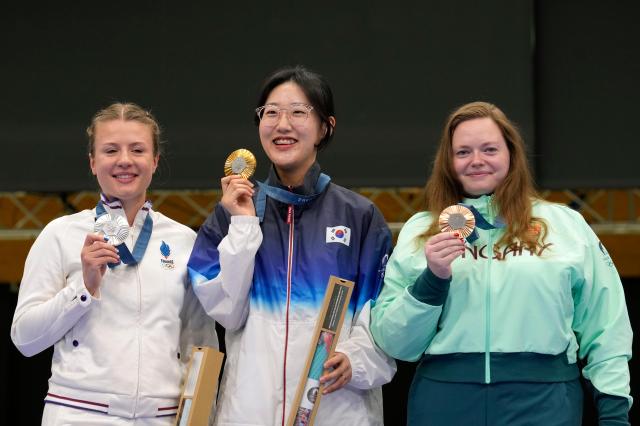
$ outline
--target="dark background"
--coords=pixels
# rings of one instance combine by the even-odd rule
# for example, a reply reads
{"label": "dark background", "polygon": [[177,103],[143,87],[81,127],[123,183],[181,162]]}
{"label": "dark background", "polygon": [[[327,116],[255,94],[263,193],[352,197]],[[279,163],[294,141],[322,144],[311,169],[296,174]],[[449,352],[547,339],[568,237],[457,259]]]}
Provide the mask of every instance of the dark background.
{"label": "dark background", "polygon": [[481,99],[496,103],[520,126],[528,141],[539,184],[545,188],[592,187],[634,187],[640,184],[636,163],[640,150],[633,124],[638,112],[639,85],[634,81],[640,73],[638,2],[524,0],[409,2],[366,1],[334,2],[180,2],[144,1],[31,4],[17,1],[4,6],[0,21],[3,63],[0,72],[3,87],[0,105],[0,191],[69,191],[95,188],[86,161],[84,130],[94,112],[114,101],[134,101],[152,110],[166,130],[167,150],[162,174],[154,179],[155,188],[210,188],[217,185],[225,157],[233,150],[244,146],[259,155],[258,178],[265,177],[267,168],[252,121],[258,87],[267,74],[282,65],[304,64],[329,77],[336,96],[338,126],[335,141],[320,161],[336,182],[346,186],[422,186],[427,175],[430,158],[447,114],[462,103]]}
{"label": "dark background", "polygon": [[[592,188],[639,187],[640,146],[637,135],[640,63],[638,46],[640,2],[627,0],[613,2],[556,0],[434,1],[267,2],[179,3],[148,1],[37,4],[13,2],[3,6],[0,23],[2,97],[0,103],[0,191],[62,192],[96,188],[87,165],[84,130],[94,112],[114,101],[134,101],[152,110],[164,128],[167,148],[160,175],[154,178],[155,188],[192,189],[217,187],[225,157],[238,147],[250,148],[258,157],[258,177],[265,177],[267,168],[251,117],[262,78],[281,65],[303,64],[324,74],[331,81],[336,100],[338,127],[333,144],[319,159],[334,181],[345,186],[422,186],[428,173],[430,159],[446,115],[459,104],[483,99],[499,105],[521,128],[527,140],[539,185],[544,188]],[[26,360],[6,338],[0,353],[0,413],[18,415],[23,425],[39,424],[50,364],[51,350]],[[385,416],[388,425],[403,425],[406,394],[414,365],[401,362],[397,378],[385,388]],[[7,337],[16,299],[9,285],[0,285],[2,322]],[[638,280],[624,279],[632,325],[639,324],[636,307]],[[587,406],[585,424],[593,424],[591,408]],[[633,384],[637,368],[631,363]]]}

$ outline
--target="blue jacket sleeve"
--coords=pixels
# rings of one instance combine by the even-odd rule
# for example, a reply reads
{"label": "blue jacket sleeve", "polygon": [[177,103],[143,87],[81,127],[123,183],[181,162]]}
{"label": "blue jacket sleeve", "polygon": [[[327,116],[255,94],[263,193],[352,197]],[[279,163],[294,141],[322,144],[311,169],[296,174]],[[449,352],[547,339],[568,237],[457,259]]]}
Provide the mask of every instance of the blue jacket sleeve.
{"label": "blue jacket sleeve", "polygon": [[360,312],[365,304],[369,301],[377,297],[382,287],[386,265],[391,249],[392,240],[390,231],[383,217],[376,207],[371,205],[371,220],[368,227],[364,233],[360,255],[357,282],[357,292],[355,296],[356,304],[355,313]]}
{"label": "blue jacket sleeve", "polygon": [[391,234],[382,215],[372,204],[369,209],[370,219],[368,226],[364,225],[360,253],[356,291],[352,298],[355,302],[355,317],[347,338],[339,343],[336,350],[345,354],[349,358],[352,369],[352,379],[348,385],[360,389],[369,389],[378,387],[390,381],[394,376],[396,369],[395,361],[376,346],[370,331],[370,303],[378,294],[382,285],[386,263],[391,245]]}
{"label": "blue jacket sleeve", "polygon": [[206,280],[210,280],[216,277],[220,271],[220,266],[218,246],[228,232],[230,218],[224,209],[218,204],[214,210],[199,229],[195,243],[188,264],[189,275],[192,283],[197,283]]}

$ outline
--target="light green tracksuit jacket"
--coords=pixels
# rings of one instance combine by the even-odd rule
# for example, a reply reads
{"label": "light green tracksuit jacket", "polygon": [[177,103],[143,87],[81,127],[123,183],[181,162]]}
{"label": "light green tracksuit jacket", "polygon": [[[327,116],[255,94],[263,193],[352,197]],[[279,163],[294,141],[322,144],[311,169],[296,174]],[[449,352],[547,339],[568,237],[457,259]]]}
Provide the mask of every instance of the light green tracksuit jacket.
{"label": "light green tracksuit jacket", "polygon": [[[628,362],[631,356],[632,333],[620,278],[608,253],[580,214],[563,205],[536,200],[532,216],[544,219],[549,228],[544,246],[533,252],[523,247],[500,247],[501,261],[493,253],[493,247],[502,234],[502,230],[478,230],[479,239],[466,245],[466,252],[452,263],[452,279],[440,280],[427,269],[424,245],[417,237],[429,228],[432,218],[428,212],[415,214],[404,226],[387,266],[384,286],[372,310],[371,330],[377,344],[390,355],[398,359],[412,361],[423,358],[423,374],[437,380],[484,383],[507,381],[559,381],[575,379],[579,374],[576,362],[578,358],[587,362],[581,373],[603,394],[627,398],[631,405]],[[464,199],[462,203],[474,205],[489,222],[494,223],[495,212],[490,195],[474,199]]]}

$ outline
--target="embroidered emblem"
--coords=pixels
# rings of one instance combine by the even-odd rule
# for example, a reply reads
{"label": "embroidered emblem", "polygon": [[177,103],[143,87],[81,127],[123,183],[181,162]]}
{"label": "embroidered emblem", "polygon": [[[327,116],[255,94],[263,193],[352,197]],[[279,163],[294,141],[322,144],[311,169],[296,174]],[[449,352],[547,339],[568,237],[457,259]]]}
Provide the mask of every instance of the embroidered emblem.
{"label": "embroidered emblem", "polygon": [[170,259],[171,254],[171,250],[168,244],[166,244],[163,240],[160,247],[160,252],[162,256],[160,260],[162,267],[167,270],[174,269],[175,265],[173,259]]}
{"label": "embroidered emblem", "polygon": [[332,227],[326,227],[326,243],[341,243],[347,246],[351,245],[350,244],[350,237],[351,231],[349,227],[343,226],[336,226]]}
{"label": "embroidered emblem", "polygon": [[541,232],[542,228],[542,225],[539,223],[535,221],[532,221],[532,222],[528,229],[528,233],[538,236]]}
{"label": "embroidered emblem", "polygon": [[614,264],[608,252],[602,243],[603,242],[598,241],[599,248],[603,256],[603,260],[609,267],[613,267],[615,265]]}
{"label": "embroidered emblem", "polygon": [[388,262],[389,256],[388,254],[385,254],[381,260],[380,266],[378,272],[379,279],[380,284],[383,282],[385,274],[387,262]]}

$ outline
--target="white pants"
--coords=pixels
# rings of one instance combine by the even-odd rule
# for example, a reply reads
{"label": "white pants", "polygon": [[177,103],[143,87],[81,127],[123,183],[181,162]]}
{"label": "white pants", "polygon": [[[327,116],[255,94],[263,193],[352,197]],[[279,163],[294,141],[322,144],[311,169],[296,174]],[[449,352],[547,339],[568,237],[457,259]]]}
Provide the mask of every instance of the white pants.
{"label": "white pants", "polygon": [[148,417],[131,419],[75,408],[68,407],[51,403],[46,403],[44,409],[42,421],[42,426],[170,426],[174,424],[175,420],[175,416],[158,417]]}

